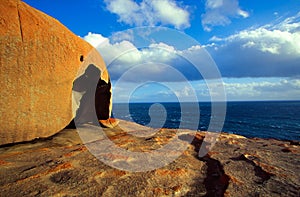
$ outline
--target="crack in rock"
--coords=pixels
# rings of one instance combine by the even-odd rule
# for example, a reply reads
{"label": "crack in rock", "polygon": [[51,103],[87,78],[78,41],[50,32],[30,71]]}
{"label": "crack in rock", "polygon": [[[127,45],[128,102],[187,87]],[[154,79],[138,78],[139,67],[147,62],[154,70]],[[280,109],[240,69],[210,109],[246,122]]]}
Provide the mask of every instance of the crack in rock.
{"label": "crack in rock", "polygon": [[[217,160],[212,158],[208,155],[205,156],[201,158],[197,157],[197,158],[205,163],[207,167],[206,172],[206,179],[205,177],[203,184],[205,185],[206,191],[206,195],[204,196],[224,196],[229,184],[230,178],[225,172],[223,166],[220,161]],[[200,149],[200,148],[204,142],[203,139],[199,139],[196,135],[194,138],[191,143],[194,147],[194,151],[198,153]],[[184,141],[188,141],[189,140],[191,136],[189,135],[183,135],[178,138]]]}
{"label": "crack in rock", "polygon": [[17,7],[18,17],[19,23],[20,31],[22,42],[24,41],[23,34],[22,26],[20,13],[19,6],[18,4]]}
{"label": "crack in rock", "polygon": [[267,172],[268,171],[263,170],[261,166],[257,165],[254,161],[251,160],[244,156],[246,155],[243,154],[235,158],[231,158],[232,160],[237,161],[244,161],[250,164],[254,167],[255,176],[259,177],[261,179],[256,183],[262,184],[269,180],[271,178],[272,174]]}
{"label": "crack in rock", "polygon": [[212,158],[207,155],[206,156],[200,159],[200,160],[205,162],[207,166],[207,172],[206,177],[204,180],[204,184],[206,188],[207,192],[208,193],[204,196],[224,196],[229,184],[230,178],[225,172],[223,168],[223,165],[217,160]]}

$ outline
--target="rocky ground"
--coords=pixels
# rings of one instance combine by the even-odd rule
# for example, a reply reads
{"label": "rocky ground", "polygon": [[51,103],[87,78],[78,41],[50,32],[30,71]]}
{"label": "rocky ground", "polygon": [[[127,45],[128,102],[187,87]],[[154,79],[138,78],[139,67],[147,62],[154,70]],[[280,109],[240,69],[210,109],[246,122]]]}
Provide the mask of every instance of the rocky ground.
{"label": "rocky ground", "polygon": [[[90,154],[95,152],[94,145],[105,147],[104,137],[97,137],[97,132],[85,130],[78,132],[74,129],[66,129],[50,138],[36,140],[29,142],[0,147],[0,196],[300,196],[300,175],[299,171],[300,157],[299,142],[258,139],[248,139],[240,136],[229,134],[221,134],[212,149],[206,156],[199,158],[198,153],[206,133],[197,133],[191,144],[187,142],[192,137],[192,131],[184,130],[177,131],[173,129],[160,129],[154,136],[141,137],[144,128],[133,123],[121,121],[121,126],[114,129],[104,129],[103,131],[116,146],[123,150],[136,153],[148,153],[171,143],[186,144],[187,149],[176,159],[165,166],[145,172],[135,172],[122,170],[111,167],[94,156],[105,158],[117,166],[118,162],[124,162],[123,166],[138,169],[134,160],[128,156],[124,158],[117,152],[106,152],[102,154]],[[176,151],[169,150],[169,154],[161,156],[162,160],[171,155],[176,155]],[[111,150],[107,146],[105,150]],[[149,162],[145,160],[145,165]]]}

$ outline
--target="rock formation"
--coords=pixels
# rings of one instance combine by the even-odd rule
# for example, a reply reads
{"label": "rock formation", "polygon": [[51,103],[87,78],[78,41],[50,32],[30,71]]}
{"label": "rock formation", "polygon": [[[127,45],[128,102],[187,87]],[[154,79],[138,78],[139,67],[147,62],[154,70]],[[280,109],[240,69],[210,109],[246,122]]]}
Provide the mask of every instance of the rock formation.
{"label": "rock formation", "polygon": [[[212,149],[206,156],[199,158],[197,153],[206,133],[197,133],[191,144],[187,143],[187,148],[177,159],[165,166],[145,172],[134,172],[118,170],[105,164],[90,153],[77,134],[76,130],[64,130],[50,139],[38,140],[12,146],[0,147],[0,186],[1,196],[131,196],[234,196],[299,196],[300,182],[299,166],[300,156],[300,149],[299,142],[295,142],[260,139],[250,139],[240,136],[222,133]],[[140,132],[141,128],[132,123],[120,121],[123,129],[119,127],[112,129],[102,129],[110,140],[120,148],[134,152],[146,152],[160,148],[176,138],[185,143],[189,136],[191,131],[187,130],[177,131],[173,129],[162,129],[153,136],[144,138],[134,136],[134,132]],[[130,163],[134,161],[129,158],[124,158],[116,152],[111,152],[110,157],[116,162]],[[90,144],[98,140],[101,144],[103,139],[91,138]],[[171,149],[169,154],[173,154]],[[162,155],[162,159],[167,155]]]}
{"label": "rock formation", "polygon": [[40,137],[47,137],[52,135],[63,129],[73,119],[72,110],[72,87],[74,79],[79,75],[83,73],[85,69],[89,64],[93,64],[101,70],[101,76],[103,80],[108,81],[108,75],[103,60],[93,47],[71,32],[55,19],[37,10],[18,0],[0,0],[0,7],[0,83],[0,145],[3,144],[25,141]]}

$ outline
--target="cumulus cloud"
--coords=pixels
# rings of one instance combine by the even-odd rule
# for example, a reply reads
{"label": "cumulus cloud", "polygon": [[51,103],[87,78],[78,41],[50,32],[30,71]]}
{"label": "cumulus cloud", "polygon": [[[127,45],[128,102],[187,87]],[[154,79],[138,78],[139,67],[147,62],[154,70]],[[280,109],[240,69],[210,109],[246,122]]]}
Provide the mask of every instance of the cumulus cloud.
{"label": "cumulus cloud", "polygon": [[262,52],[273,54],[292,55],[296,56],[300,54],[300,32],[293,33],[286,31],[276,30],[272,30],[266,29],[262,27],[254,30],[246,30],[238,33],[227,38],[226,37],[226,41],[230,43],[236,42],[240,42],[242,44],[241,47],[243,49],[256,49]]}
{"label": "cumulus cloud", "polygon": [[[118,80],[121,76],[128,81],[136,82],[143,81],[174,81],[197,80],[202,79],[201,73],[197,69],[192,63],[196,63],[201,65],[204,72],[208,72],[209,66],[213,63],[207,53],[205,53],[204,48],[198,45],[182,50],[177,50],[174,46],[161,42],[151,42],[147,47],[139,48],[130,41],[126,40],[117,42],[113,42],[109,39],[102,36],[101,34],[90,33],[83,38],[95,47],[96,47],[104,59],[110,73],[112,80]],[[187,59],[194,61],[190,63]],[[212,71],[212,75],[216,74]]]}
{"label": "cumulus cloud", "polygon": [[131,42],[126,40],[113,44],[112,45],[109,39],[104,37],[100,34],[90,33],[87,34],[89,35],[84,36],[83,39],[90,43],[93,46],[98,49],[103,57],[107,65],[108,65],[116,59],[118,59],[126,63],[136,62],[140,60],[141,56],[140,52],[138,50]]}
{"label": "cumulus cloud", "polygon": [[[134,44],[136,40],[136,34],[130,31],[116,34],[122,39],[106,38],[99,34],[88,33],[84,38],[99,50],[109,68],[113,80],[117,79],[127,71],[137,66],[141,68],[135,68],[136,76],[130,76],[135,80],[139,81],[144,79],[166,81],[178,81],[183,79],[174,77],[170,74],[172,69],[176,70],[189,80],[199,80],[203,78],[215,78],[217,72],[211,72],[212,62],[207,52],[208,50],[216,63],[221,73],[222,77],[241,78],[246,77],[300,77],[300,33],[299,29],[300,23],[300,12],[297,15],[284,19],[280,22],[269,24],[256,28],[250,28],[224,38],[214,36],[207,45],[203,46],[197,45],[193,45],[187,48],[179,50],[174,45],[161,42],[156,42],[150,37],[150,42],[142,48]],[[194,67],[198,63],[201,73]]]}
{"label": "cumulus cloud", "polygon": [[249,13],[246,11],[242,10],[239,6],[239,4],[238,0],[206,0],[205,7],[206,12],[202,15],[202,25],[205,31],[211,31],[214,26],[223,26],[227,25],[231,23],[231,18],[234,17],[241,17],[245,18],[249,17]]}
{"label": "cumulus cloud", "polygon": [[299,29],[300,25],[299,18],[300,20],[300,14],[296,15],[288,18],[276,24],[270,24],[254,29],[247,29],[225,38],[213,37],[209,40],[212,42],[205,46],[213,57],[220,69],[223,76],[228,77],[300,77],[300,33]]}
{"label": "cumulus cloud", "polygon": [[151,26],[160,24],[167,25],[171,25],[178,29],[182,29],[190,27],[189,17],[189,13],[186,7],[180,5],[174,0],[144,0],[138,3],[132,0],[105,0],[106,8],[112,13],[116,14],[119,18],[119,22],[122,22],[132,26],[140,26],[149,25]]}
{"label": "cumulus cloud", "polygon": [[128,68],[125,66],[133,66],[137,64],[147,63],[151,62],[155,62],[168,63],[173,59],[176,52],[174,47],[161,42],[159,43],[153,43],[146,47],[139,50],[132,42],[125,40],[121,41],[112,43],[109,39],[104,37],[100,34],[89,33],[84,39],[97,48],[103,57],[107,65],[114,64],[118,63],[124,65],[124,68]]}

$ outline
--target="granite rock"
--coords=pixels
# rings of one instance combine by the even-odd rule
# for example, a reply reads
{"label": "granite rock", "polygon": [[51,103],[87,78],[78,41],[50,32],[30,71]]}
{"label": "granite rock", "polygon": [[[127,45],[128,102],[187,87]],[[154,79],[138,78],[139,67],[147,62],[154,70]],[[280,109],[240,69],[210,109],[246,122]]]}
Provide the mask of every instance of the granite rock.
{"label": "granite rock", "polygon": [[52,135],[63,129],[73,119],[72,108],[72,90],[73,82],[77,76],[83,74],[86,67],[92,64],[100,69],[103,80],[108,81],[108,74],[106,70],[104,62],[96,50],[90,45],[70,31],[57,20],[31,7],[25,3],[19,0],[0,0],[0,7],[0,87],[0,145],[30,140],[40,137],[47,137]]}
{"label": "granite rock", "polygon": [[[182,152],[180,156],[172,162],[159,168],[143,172],[134,172],[117,169],[105,164],[102,160],[97,159],[89,150],[88,145],[97,141],[102,142],[104,138],[95,138],[88,140],[79,130],[69,129],[63,131],[50,138],[8,146],[1,146],[0,151],[0,184],[1,196],[299,196],[300,182],[299,168],[300,160],[300,146],[293,142],[270,139],[250,139],[237,135],[221,133],[212,149],[204,157],[198,158],[198,151],[204,140],[207,132],[198,132],[194,135],[192,130],[159,129],[154,135],[147,137],[137,137],[134,133],[143,132],[144,128],[133,123],[120,121],[121,126],[113,129],[102,129],[106,136],[120,148],[134,152],[146,152],[159,149],[167,144],[172,140],[178,139],[187,145],[186,150]],[[111,152],[111,159],[117,162],[122,160],[129,163],[135,161],[123,158],[116,152]],[[85,125],[84,127],[95,129],[96,126]],[[194,137],[191,143],[186,142]]]}

